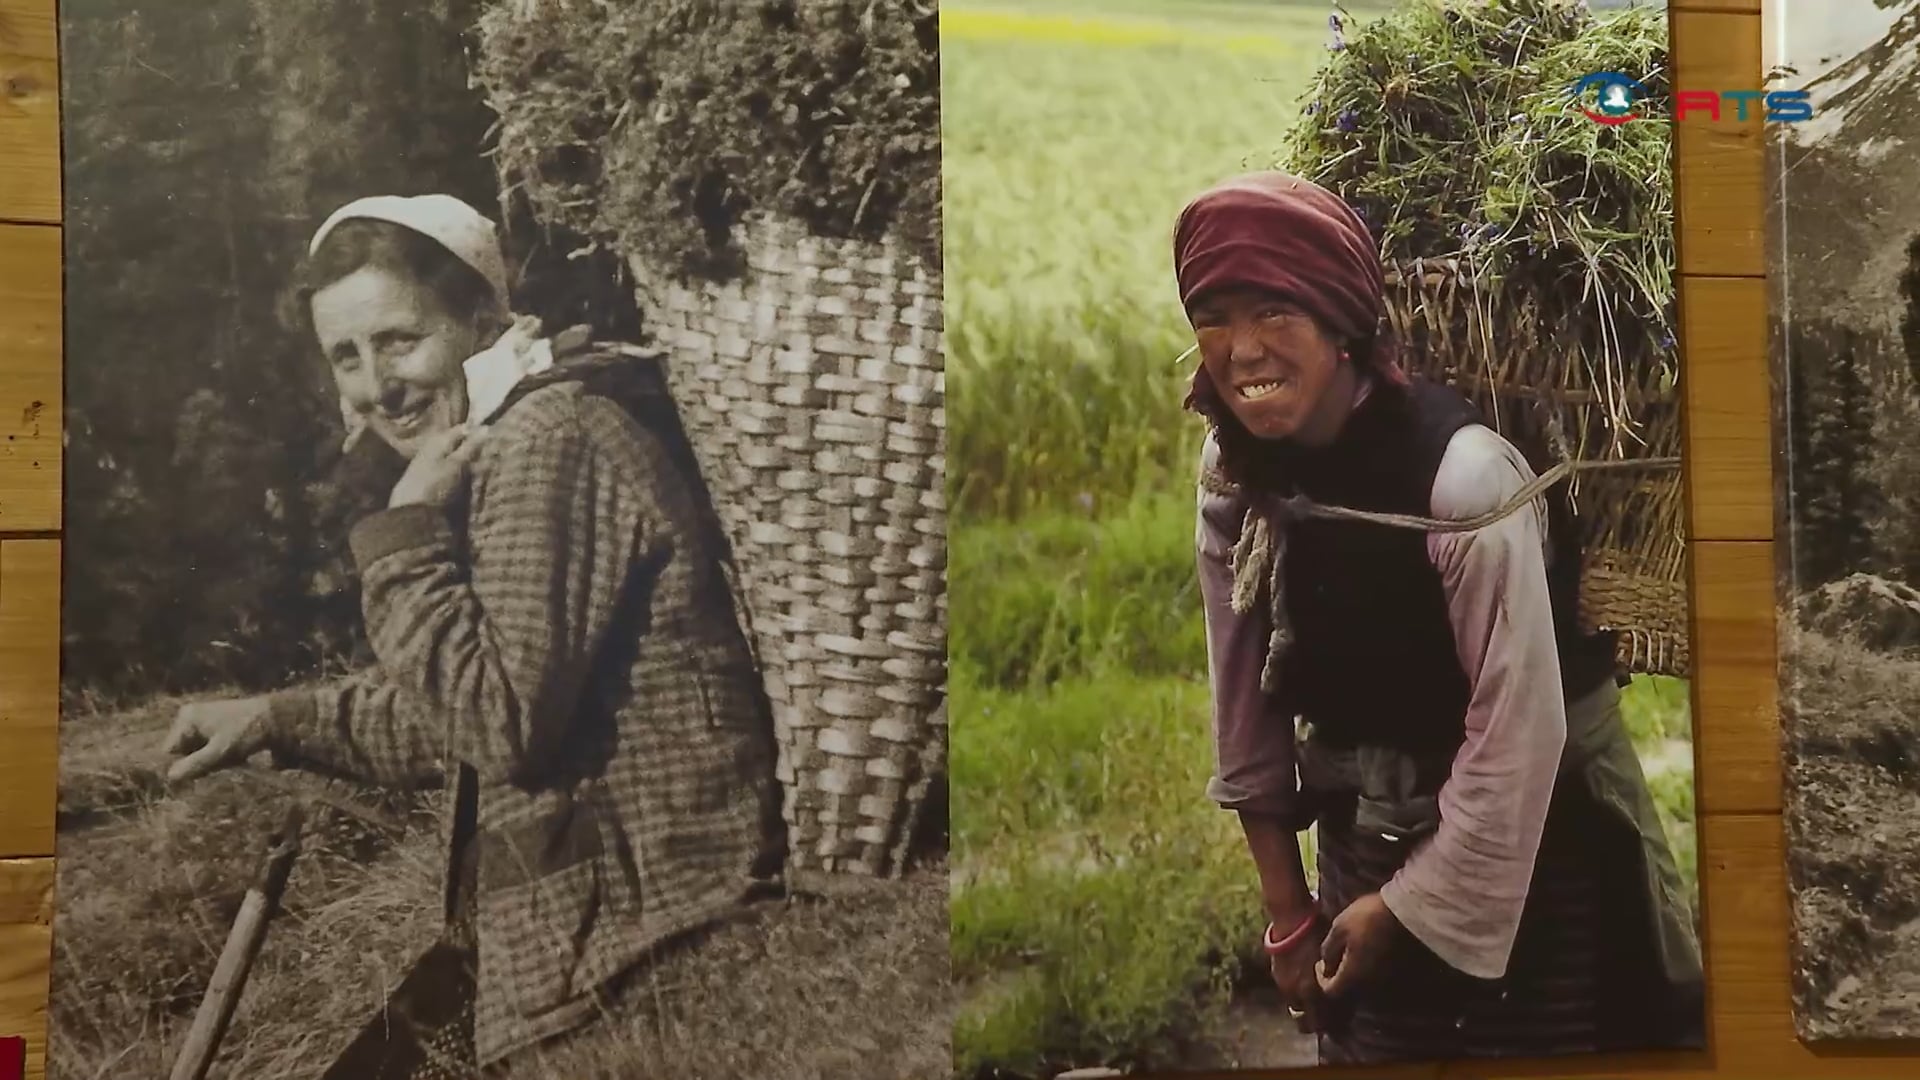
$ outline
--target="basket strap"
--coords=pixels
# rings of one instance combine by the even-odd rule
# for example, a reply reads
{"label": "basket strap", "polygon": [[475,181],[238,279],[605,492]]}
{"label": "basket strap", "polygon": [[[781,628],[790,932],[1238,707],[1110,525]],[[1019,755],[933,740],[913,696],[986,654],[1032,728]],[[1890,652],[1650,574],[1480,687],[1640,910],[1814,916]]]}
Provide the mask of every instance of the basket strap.
{"label": "basket strap", "polygon": [[[1540,475],[1500,506],[1486,513],[1465,519],[1441,519],[1418,515],[1371,511],[1318,503],[1303,496],[1286,496],[1273,500],[1270,508],[1285,520],[1312,519],[1357,521],[1393,527],[1439,533],[1456,533],[1478,531],[1503,521],[1568,477],[1576,473],[1630,469],[1677,469],[1683,460],[1677,457],[1606,461],[1563,461]],[[1238,497],[1242,492],[1240,485],[1230,480],[1214,466],[1201,471],[1201,485],[1204,490],[1227,497]]]}

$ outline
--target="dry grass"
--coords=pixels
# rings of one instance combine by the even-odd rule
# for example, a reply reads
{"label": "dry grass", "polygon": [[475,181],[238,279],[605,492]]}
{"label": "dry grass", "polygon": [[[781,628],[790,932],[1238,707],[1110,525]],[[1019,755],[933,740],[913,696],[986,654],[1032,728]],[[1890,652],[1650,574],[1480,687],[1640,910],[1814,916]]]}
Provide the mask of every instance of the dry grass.
{"label": "dry grass", "polygon": [[1892,947],[1910,938],[1920,911],[1920,718],[1920,660],[1877,653],[1856,644],[1804,632],[1782,638],[1782,663],[1793,684],[1784,690],[1781,703],[1789,753],[1788,813],[1796,931],[1794,994],[1808,1033],[1825,1038],[1892,1034],[1889,1024],[1920,1035],[1920,1012],[1907,1003],[1905,1017],[1890,1017],[1881,1011],[1898,998],[1890,986],[1914,981],[1912,949]]}
{"label": "dry grass", "polygon": [[696,953],[661,964],[640,986],[630,1009],[517,1069],[512,1080],[624,1080],[635,1077],[673,1077],[677,1080],[834,1080],[853,1076],[885,1080],[927,1080],[951,1072],[950,1034],[954,1016],[948,954],[946,866],[923,868],[902,883],[881,885],[843,898],[798,900],[753,922],[728,927],[704,942]]}
{"label": "dry grass", "polygon": [[[62,731],[61,813],[50,1080],[164,1077],[273,828],[293,801],[318,794],[407,824],[387,830],[328,807],[312,811],[281,917],[276,918],[212,1075],[216,1078],[304,1080],[343,1046],[437,932],[441,863],[432,796],[412,798],[298,774],[237,769],[172,793],[165,788],[160,742],[175,702],[162,701],[126,710],[71,711]],[[937,1075],[950,1069],[945,869],[936,866],[847,900],[803,901],[768,909],[757,921],[722,932],[685,957],[663,965],[647,986],[650,999],[524,1075],[581,1078],[668,1075],[693,1079],[749,1076],[799,1080],[848,1074],[861,1062],[898,1061],[904,1076]]]}

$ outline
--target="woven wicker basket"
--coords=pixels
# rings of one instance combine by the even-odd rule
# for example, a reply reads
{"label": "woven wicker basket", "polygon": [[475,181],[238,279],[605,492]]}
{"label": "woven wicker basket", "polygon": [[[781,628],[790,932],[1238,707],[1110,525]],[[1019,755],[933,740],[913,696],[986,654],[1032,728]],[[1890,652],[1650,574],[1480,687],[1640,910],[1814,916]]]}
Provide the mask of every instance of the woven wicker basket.
{"label": "woven wicker basket", "polygon": [[732,284],[689,287],[646,265],[632,264],[649,327],[668,352],[668,380],[735,553],[746,618],[775,715],[792,870],[892,876],[900,871],[932,790],[947,766],[943,321],[939,273],[891,244],[822,240],[790,221],[756,216],[735,230],[749,272]]}
{"label": "woven wicker basket", "polygon": [[[1683,450],[1679,380],[1663,387],[1655,364],[1628,358],[1626,400],[1618,403],[1635,423],[1633,435],[1619,436],[1607,421],[1607,387],[1595,385],[1595,371],[1602,371],[1600,330],[1592,325],[1548,326],[1526,302],[1488,297],[1456,262],[1404,262],[1388,269],[1389,312],[1410,368],[1460,388],[1484,410],[1499,431],[1527,454],[1537,471],[1557,463],[1553,434],[1555,424],[1574,460],[1678,458]],[[1691,659],[1682,476],[1678,468],[1650,468],[1577,473],[1573,485],[1584,550],[1580,621],[1587,630],[1609,629],[1619,633],[1622,664],[1631,672],[1686,677]]]}

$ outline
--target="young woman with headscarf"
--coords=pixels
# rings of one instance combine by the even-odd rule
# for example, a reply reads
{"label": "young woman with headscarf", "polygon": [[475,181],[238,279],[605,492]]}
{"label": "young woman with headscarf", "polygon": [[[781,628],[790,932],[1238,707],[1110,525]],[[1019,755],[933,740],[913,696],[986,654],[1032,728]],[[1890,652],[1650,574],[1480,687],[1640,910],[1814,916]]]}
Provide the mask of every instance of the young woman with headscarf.
{"label": "young woman with headscarf", "polygon": [[[390,454],[402,468],[385,506],[354,524],[349,538],[376,668],[325,687],[183,706],[167,742],[180,782],[270,751],[278,761],[395,787],[450,786],[449,936],[477,960],[464,1019],[414,1031],[415,1010],[443,986],[375,1020],[328,1076],[466,1076],[588,1022],[656,949],[736,911],[776,883],[782,850],[771,724],[724,570],[724,544],[668,398],[640,361],[589,342],[581,329],[549,337],[508,313],[506,273],[492,223],[458,199],[438,195],[360,199],[337,212],[313,236],[301,304],[362,449]],[[427,1043],[457,1059],[434,1063]],[[471,1045],[445,1045],[464,1028]]]}
{"label": "young woman with headscarf", "polygon": [[[1339,197],[1303,179],[1271,171],[1225,181],[1185,207],[1174,233],[1175,274],[1201,357],[1186,404],[1207,420],[1196,540],[1208,638],[1217,765],[1208,794],[1240,817],[1270,919],[1263,939],[1276,982],[1303,1030],[1317,1031],[1326,1062],[1379,1062],[1698,1045],[1704,1024],[1699,957],[1690,909],[1622,719],[1613,638],[1578,630],[1579,548],[1563,484],[1479,530],[1448,532],[1287,514],[1288,500],[1458,522],[1501,510],[1536,478],[1525,459],[1457,391],[1403,371],[1386,321],[1384,268],[1369,229]],[[1318,894],[1309,889],[1296,834],[1315,826]]]}

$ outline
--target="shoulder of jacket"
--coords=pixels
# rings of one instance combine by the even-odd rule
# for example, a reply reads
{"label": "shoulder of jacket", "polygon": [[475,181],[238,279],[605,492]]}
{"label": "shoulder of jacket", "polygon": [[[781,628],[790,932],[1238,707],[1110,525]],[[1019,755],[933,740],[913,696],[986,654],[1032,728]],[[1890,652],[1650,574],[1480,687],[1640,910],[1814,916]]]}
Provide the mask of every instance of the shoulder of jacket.
{"label": "shoulder of jacket", "polygon": [[1471,423],[1461,427],[1450,436],[1434,478],[1431,496],[1431,511],[1434,517],[1446,520],[1461,520],[1477,517],[1500,508],[1535,477],[1518,450],[1494,429],[1481,423]]}
{"label": "shoulder of jacket", "polygon": [[528,391],[506,409],[490,425],[495,438],[533,437],[552,433],[578,424],[583,402],[583,387],[576,381],[556,381]]}

